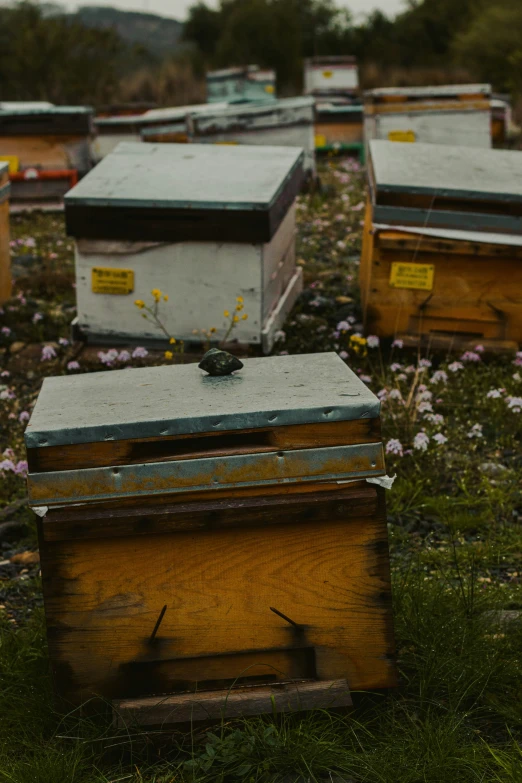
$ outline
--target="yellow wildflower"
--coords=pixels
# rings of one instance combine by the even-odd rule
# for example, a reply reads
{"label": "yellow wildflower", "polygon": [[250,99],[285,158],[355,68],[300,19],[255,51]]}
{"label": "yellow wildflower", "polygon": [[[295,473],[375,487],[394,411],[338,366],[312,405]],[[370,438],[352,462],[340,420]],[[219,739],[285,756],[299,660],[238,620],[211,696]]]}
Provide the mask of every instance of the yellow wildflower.
{"label": "yellow wildflower", "polygon": [[236,307],[236,311],[239,312],[244,309],[244,305],[242,304],[238,304]]}
{"label": "yellow wildflower", "polygon": [[228,310],[225,310],[224,313],[224,317],[227,318],[231,315],[230,314]]}
{"label": "yellow wildflower", "polygon": [[248,315],[247,314],[243,314],[242,319],[242,320],[246,320],[248,319]]}
{"label": "yellow wildflower", "polygon": [[163,298],[165,302],[168,302],[169,298],[169,296],[168,295],[164,295]]}
{"label": "yellow wildflower", "polygon": [[176,344],[176,339],[171,337],[169,341],[170,344],[172,345]]}
{"label": "yellow wildflower", "polygon": [[209,329],[210,333],[210,334],[214,334],[217,330],[216,331],[216,327],[213,327]]}
{"label": "yellow wildflower", "polygon": [[173,357],[173,353],[170,351],[165,351],[165,353],[164,355],[167,360],[171,360]]}
{"label": "yellow wildflower", "polygon": [[145,304],[143,300],[138,300],[140,299],[136,300],[135,300],[134,304],[140,309],[143,309],[145,306]]}
{"label": "yellow wildflower", "polygon": [[236,299],[236,301],[240,304],[241,304],[245,301],[244,300],[242,296],[238,296]]}
{"label": "yellow wildflower", "polygon": [[158,289],[153,289],[151,292],[151,293],[157,303],[159,301],[162,295],[162,292]]}
{"label": "yellow wildflower", "polygon": [[239,316],[235,315],[233,317],[233,322],[236,323],[239,321]]}

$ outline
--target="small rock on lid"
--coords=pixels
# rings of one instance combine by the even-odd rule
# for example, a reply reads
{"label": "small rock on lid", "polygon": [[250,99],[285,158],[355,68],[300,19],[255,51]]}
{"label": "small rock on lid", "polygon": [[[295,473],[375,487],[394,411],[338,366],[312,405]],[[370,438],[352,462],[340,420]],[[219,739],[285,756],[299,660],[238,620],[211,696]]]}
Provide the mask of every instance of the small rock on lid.
{"label": "small rock on lid", "polygon": [[204,355],[198,366],[200,369],[205,370],[210,376],[224,376],[229,375],[235,371],[242,369],[244,365],[238,358],[227,352],[216,348],[212,348]]}

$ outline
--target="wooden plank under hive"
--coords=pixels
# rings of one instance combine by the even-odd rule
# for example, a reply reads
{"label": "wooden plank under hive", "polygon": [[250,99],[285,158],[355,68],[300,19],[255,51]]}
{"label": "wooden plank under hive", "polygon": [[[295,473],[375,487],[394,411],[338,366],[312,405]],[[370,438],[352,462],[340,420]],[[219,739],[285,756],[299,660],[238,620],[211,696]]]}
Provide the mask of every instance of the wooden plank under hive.
{"label": "wooden plank under hive", "polygon": [[[164,338],[152,324],[139,317],[133,304],[134,299],[150,300],[150,290],[159,288],[170,296],[169,304],[162,306],[165,327],[173,337],[194,342],[194,331],[216,327],[215,340],[222,340],[226,332],[222,311],[234,309],[237,296],[242,296],[248,320],[240,320],[233,335],[239,342],[257,344],[268,353],[278,330],[301,290],[302,273],[295,263],[295,200],[303,181],[303,151],[294,147],[277,147],[122,143],[68,194],[65,200],[67,232],[76,239],[76,270],[79,331],[92,343],[125,343],[132,341],[157,343]],[[100,274],[120,282],[119,287],[99,287],[97,283]]]}
{"label": "wooden plank under hive", "polygon": [[0,161],[0,304],[10,298],[12,289],[11,264],[10,246],[9,205],[10,186],[9,181],[9,163]]}
{"label": "wooden plank under hive", "polygon": [[491,147],[491,86],[486,84],[472,84],[401,88],[381,88],[367,91],[364,95],[364,126],[366,143],[373,139],[468,146],[486,148]]}
{"label": "wooden plank under hive", "polygon": [[[396,685],[384,490],[368,481],[385,473],[377,399],[334,353],[246,360],[242,370],[228,377],[211,378],[194,365],[150,368],[46,379],[26,434],[31,505],[42,507],[39,534],[49,648],[56,686],[61,696],[75,705],[95,695],[117,701],[116,721],[156,724],[186,720],[186,715],[220,717],[231,694],[229,715],[335,706],[350,704],[349,691]],[[162,485],[149,485],[145,495],[139,479],[153,474],[156,467],[163,473]]]}
{"label": "wooden plank under hive", "polygon": [[197,112],[189,113],[187,119],[189,138],[192,142],[201,143],[263,145],[301,147],[305,151],[304,170],[309,177],[315,176],[314,121],[314,99],[309,97],[299,97],[252,104],[241,104],[216,107],[215,111]]}
{"label": "wooden plank under hive", "polygon": [[383,337],[397,337],[446,347],[485,344],[496,350],[512,350],[522,339],[522,186],[522,153],[493,150],[483,151],[478,160],[474,149],[445,148],[435,145],[396,145],[390,142],[372,141],[370,167],[371,200],[368,205],[364,231],[360,275],[363,312],[367,329]]}

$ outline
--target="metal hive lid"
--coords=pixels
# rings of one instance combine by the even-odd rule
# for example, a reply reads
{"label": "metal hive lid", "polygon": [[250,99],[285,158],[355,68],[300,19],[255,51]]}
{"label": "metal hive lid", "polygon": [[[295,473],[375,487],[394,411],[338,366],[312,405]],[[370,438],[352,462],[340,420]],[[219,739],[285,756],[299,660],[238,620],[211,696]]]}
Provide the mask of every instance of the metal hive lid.
{"label": "metal hive lid", "polygon": [[31,116],[38,115],[61,116],[84,115],[91,115],[93,111],[92,107],[84,106],[58,106],[48,103],[27,103],[5,102],[0,104],[0,116]]}
{"label": "metal hive lid", "polygon": [[457,97],[463,94],[475,95],[479,94],[490,97],[493,87],[489,84],[460,84],[458,85],[444,85],[413,87],[400,87],[378,88],[365,91],[364,96],[369,99],[374,98],[393,96],[398,96],[418,98],[442,97],[446,96],[451,97]]}
{"label": "metal hive lid", "polygon": [[292,147],[191,145],[165,144],[149,144],[122,142],[107,156],[64,197],[66,205],[188,209],[193,212],[199,209],[226,210],[254,210],[267,209],[275,203],[286,184],[302,165],[304,154],[301,149]]}
{"label": "metal hive lid", "polygon": [[188,113],[204,113],[219,108],[228,106],[228,103],[215,104],[197,104],[150,110],[142,114],[136,115],[129,115],[106,117],[95,118],[95,125],[101,128],[117,126],[116,127],[156,125],[161,122],[184,121]]}
{"label": "metal hive lid", "polygon": [[254,116],[260,114],[273,114],[302,109],[312,109],[315,105],[314,97],[304,96],[294,98],[278,99],[274,99],[270,102],[263,101],[239,104],[210,104],[211,110],[203,112],[188,112],[198,120],[205,123],[210,122],[215,118],[224,117],[249,116]]}
{"label": "metal hive lid", "polygon": [[522,152],[431,144],[404,144],[372,139],[370,146],[373,185],[378,199],[380,194],[417,194],[466,200],[507,202],[522,201]]}
{"label": "metal hive lid", "polygon": [[32,448],[114,440],[248,429],[310,423],[320,423],[379,417],[380,402],[335,353],[246,359],[243,368],[238,374],[221,378],[208,377],[195,364],[121,370],[45,379],[25,436],[26,447]]}

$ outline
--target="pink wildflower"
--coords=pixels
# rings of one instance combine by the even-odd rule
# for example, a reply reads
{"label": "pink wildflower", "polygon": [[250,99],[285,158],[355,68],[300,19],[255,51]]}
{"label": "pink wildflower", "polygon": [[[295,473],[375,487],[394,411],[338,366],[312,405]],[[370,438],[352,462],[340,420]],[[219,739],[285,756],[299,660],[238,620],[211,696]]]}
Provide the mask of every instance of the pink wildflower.
{"label": "pink wildflower", "polygon": [[415,435],[414,439],[413,444],[414,449],[419,450],[424,452],[427,450],[429,443],[429,438],[426,433],[421,431]]}
{"label": "pink wildflower", "polygon": [[379,347],[380,341],[378,336],[374,335],[369,335],[367,339],[367,344],[368,348],[375,348]]}
{"label": "pink wildflower", "polygon": [[23,460],[19,460],[14,469],[15,474],[22,476],[24,479],[27,475],[28,469],[28,465],[27,461]]}
{"label": "pink wildflower", "polygon": [[422,368],[429,368],[432,366],[432,362],[430,360],[426,359],[420,359],[419,363],[419,367]]}
{"label": "pink wildflower", "polygon": [[483,436],[483,428],[481,424],[475,424],[467,434],[467,437],[471,439],[476,438],[482,438]]}
{"label": "pink wildflower", "polygon": [[430,380],[429,382],[432,384],[441,383],[447,383],[448,377],[447,373],[445,371],[441,370],[437,370],[433,375]]}
{"label": "pink wildflower", "polygon": [[476,345],[474,351],[479,354],[484,353],[485,349],[483,345]]}
{"label": "pink wildflower", "polygon": [[43,315],[37,312],[33,315],[32,320],[32,322],[35,324],[42,320],[43,319]]}
{"label": "pink wildflower", "polygon": [[1,329],[1,331],[2,335],[7,336],[8,336],[11,334],[11,330],[9,327],[5,326],[4,325]]}
{"label": "pink wildflower", "polygon": [[404,345],[404,343],[402,339],[395,339],[392,344],[392,348],[395,348],[402,349]]}
{"label": "pink wildflower", "polygon": [[48,361],[56,358],[56,352],[52,345],[47,345],[43,347],[41,357],[41,361]]}
{"label": "pink wildflower", "polygon": [[18,417],[21,424],[29,420],[30,418],[30,413],[27,411],[22,411]]}
{"label": "pink wildflower", "polygon": [[80,369],[80,364],[76,361],[72,361],[68,362],[67,366],[67,370],[72,371],[74,371]]}
{"label": "pink wildflower", "polygon": [[448,439],[445,435],[441,433],[438,433],[434,435],[432,439],[439,445],[444,445],[448,440]]}
{"label": "pink wildflower", "polygon": [[390,439],[386,445],[386,450],[385,448],[387,454],[393,454],[397,456],[403,456],[403,447],[401,443],[398,439]]}
{"label": "pink wildflower", "polygon": [[451,372],[455,373],[458,371],[463,369],[463,364],[460,362],[456,361],[454,362],[448,366],[448,368]]}
{"label": "pink wildflower", "polygon": [[467,351],[460,357],[461,361],[468,362],[480,362],[481,360],[480,354],[477,353],[472,351]]}
{"label": "pink wildflower", "polygon": [[522,397],[508,397],[507,399],[508,405],[508,409],[516,413],[520,413],[522,410]]}

